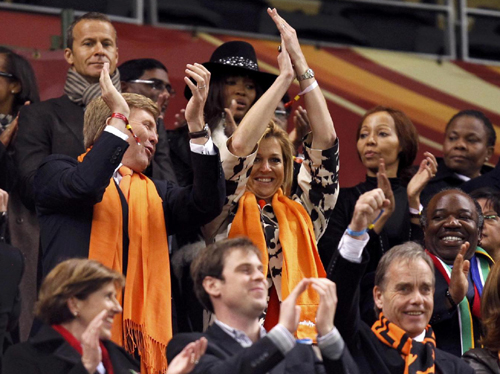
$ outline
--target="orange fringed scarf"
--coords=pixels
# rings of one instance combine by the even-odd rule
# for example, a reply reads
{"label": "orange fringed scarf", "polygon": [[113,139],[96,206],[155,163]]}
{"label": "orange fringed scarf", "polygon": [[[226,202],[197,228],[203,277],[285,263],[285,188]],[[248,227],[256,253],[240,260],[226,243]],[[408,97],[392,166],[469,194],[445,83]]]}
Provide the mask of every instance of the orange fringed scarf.
{"label": "orange fringed scarf", "polygon": [[377,321],[373,324],[372,329],[373,332],[381,342],[397,350],[405,361],[405,365],[404,374],[428,374],[435,373],[435,353],[436,345],[434,333],[430,325],[428,325],[425,331],[425,336],[423,342],[418,342],[408,336],[405,331],[393,323],[389,322],[382,312],[381,312]]}
{"label": "orange fringed scarf", "polygon": [[[302,205],[284,196],[280,188],[272,200],[272,205],[279,227],[279,238],[283,251],[282,284],[282,299],[286,298],[298,283],[304,278],[312,278],[327,277],[324,268],[318,254],[314,229],[309,215]],[[262,253],[262,263],[267,274],[269,257],[261,221],[260,212],[255,195],[251,192],[247,192],[240,198],[237,212],[235,216],[228,236],[232,238],[240,236],[248,236]],[[312,288],[308,288],[304,293],[299,296],[297,303],[301,308],[301,315],[297,335],[299,339],[308,338],[315,339],[317,334],[315,326],[316,313],[319,303],[319,296]],[[279,302],[269,302],[265,326],[269,329],[278,324],[279,310]]]}
{"label": "orange fringed scarf", "polygon": [[[153,182],[142,174],[134,172],[131,177],[128,196],[124,196],[128,202],[128,230],[129,244],[126,283],[124,290],[124,301],[120,300],[123,307],[123,313],[115,317],[112,333],[112,340],[126,349],[131,354],[137,348],[141,358],[141,373],[166,373],[167,365],[165,352],[167,344],[172,337],[170,271],[168,244],[162,201]],[[117,271],[122,272],[123,254],[123,226],[121,201],[117,187],[112,178],[111,182],[105,191],[102,201],[94,206],[89,252],[89,258],[96,260]],[[79,156],[79,161],[83,160],[84,155]]]}

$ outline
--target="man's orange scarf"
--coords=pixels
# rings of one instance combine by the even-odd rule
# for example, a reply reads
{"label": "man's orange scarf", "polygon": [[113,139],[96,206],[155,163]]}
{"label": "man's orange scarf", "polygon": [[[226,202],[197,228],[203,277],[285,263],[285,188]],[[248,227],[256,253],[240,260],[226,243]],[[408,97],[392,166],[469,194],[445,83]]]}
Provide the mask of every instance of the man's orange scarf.
{"label": "man's orange scarf", "polygon": [[[279,239],[282,247],[283,255],[282,280],[281,284],[282,300],[286,298],[298,283],[304,278],[313,278],[326,277],[325,271],[318,254],[315,234],[310,216],[301,204],[290,199],[279,189],[272,199],[272,207],[279,226]],[[262,254],[262,261],[266,274],[268,268],[269,256],[262,226],[260,212],[255,195],[251,192],[247,192],[240,198],[237,212],[234,218],[229,235],[230,238],[246,236],[259,248]],[[315,326],[316,313],[319,303],[319,296],[312,288],[308,288],[304,293],[299,296],[297,303],[302,309],[297,335],[298,339],[309,338],[314,339],[317,334]],[[266,328],[271,328],[278,323],[279,311],[279,302],[274,303],[270,301],[266,316]]]}
{"label": "man's orange scarf", "polygon": [[[120,300],[124,312],[115,318],[112,333],[112,340],[132,353],[137,349],[141,357],[141,373],[165,373],[167,366],[165,351],[168,343],[172,337],[170,269],[168,243],[162,201],[153,182],[143,174],[134,172],[131,176],[122,178],[131,178],[125,198],[128,202],[128,236],[129,240],[127,273],[124,291],[124,301]],[[123,256],[123,229],[122,206],[117,186],[112,178],[110,183],[106,189],[101,202],[94,205],[89,252],[89,258],[96,260],[117,271],[122,272]],[[79,161],[83,160],[84,155],[79,156]]]}
{"label": "man's orange scarf", "polygon": [[377,321],[373,324],[372,329],[373,332],[381,342],[397,350],[401,355],[405,361],[405,367],[404,374],[428,374],[435,373],[435,353],[436,345],[434,333],[430,325],[428,325],[425,331],[425,336],[423,342],[418,342],[408,336],[405,331],[393,323],[388,321],[381,311]]}

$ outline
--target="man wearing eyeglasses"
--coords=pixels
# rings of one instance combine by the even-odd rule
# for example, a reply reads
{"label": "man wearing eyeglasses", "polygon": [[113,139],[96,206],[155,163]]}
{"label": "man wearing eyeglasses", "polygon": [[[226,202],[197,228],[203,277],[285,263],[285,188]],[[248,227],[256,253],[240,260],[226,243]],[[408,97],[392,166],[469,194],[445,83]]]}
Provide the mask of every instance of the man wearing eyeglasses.
{"label": "man wearing eyeglasses", "polygon": [[177,184],[175,173],[173,169],[170,154],[169,144],[167,140],[167,134],[164,126],[163,119],[164,114],[169,104],[169,100],[175,96],[175,91],[170,82],[167,68],[158,60],[148,58],[146,59],[137,59],[126,61],[118,67],[121,79],[121,86],[122,92],[142,94],[157,103],[160,110],[160,114],[157,125],[158,141],[156,148],[155,156],[150,166],[146,169],[145,174],[150,176],[155,179],[168,180]]}

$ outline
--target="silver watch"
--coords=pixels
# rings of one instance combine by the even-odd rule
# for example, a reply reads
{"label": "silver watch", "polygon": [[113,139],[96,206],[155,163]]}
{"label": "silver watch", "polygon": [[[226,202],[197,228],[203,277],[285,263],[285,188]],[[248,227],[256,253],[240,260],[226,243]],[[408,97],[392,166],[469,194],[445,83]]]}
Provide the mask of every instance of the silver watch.
{"label": "silver watch", "polygon": [[309,69],[306,70],[305,73],[299,76],[297,76],[297,80],[300,81],[312,78],[316,77],[315,76],[315,74],[313,70],[309,68]]}

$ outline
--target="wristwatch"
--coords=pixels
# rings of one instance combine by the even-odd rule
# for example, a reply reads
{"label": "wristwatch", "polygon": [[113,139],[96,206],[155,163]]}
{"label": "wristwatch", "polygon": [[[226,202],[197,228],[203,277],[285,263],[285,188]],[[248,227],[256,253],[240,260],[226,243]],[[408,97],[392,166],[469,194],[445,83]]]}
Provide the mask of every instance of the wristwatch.
{"label": "wristwatch", "polygon": [[312,78],[316,77],[315,76],[315,74],[313,70],[309,68],[309,69],[306,70],[305,73],[299,76],[297,76],[297,80],[300,81]]}
{"label": "wristwatch", "polygon": [[195,139],[205,137],[205,138],[209,138],[209,127],[206,123],[203,129],[203,130],[195,132],[189,132],[188,135],[190,139]]}

